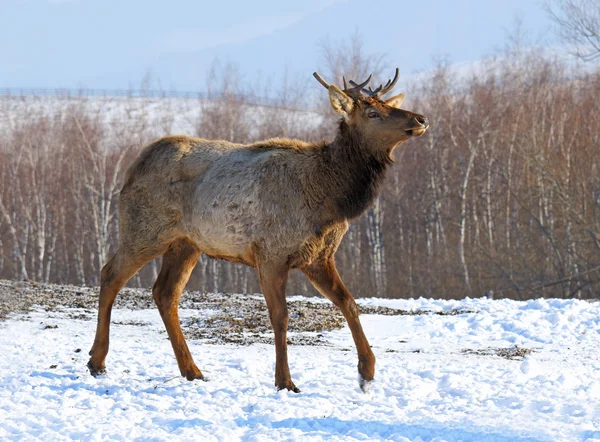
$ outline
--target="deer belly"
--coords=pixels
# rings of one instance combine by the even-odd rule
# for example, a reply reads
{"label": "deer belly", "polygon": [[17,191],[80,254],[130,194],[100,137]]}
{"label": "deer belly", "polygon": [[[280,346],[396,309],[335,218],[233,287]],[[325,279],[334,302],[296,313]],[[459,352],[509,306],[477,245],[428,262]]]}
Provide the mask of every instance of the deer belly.
{"label": "deer belly", "polygon": [[254,231],[251,210],[241,202],[229,201],[224,202],[212,200],[209,204],[201,204],[195,208],[193,216],[188,222],[188,234],[199,247],[207,255],[232,261],[246,262],[253,261],[251,250]]}

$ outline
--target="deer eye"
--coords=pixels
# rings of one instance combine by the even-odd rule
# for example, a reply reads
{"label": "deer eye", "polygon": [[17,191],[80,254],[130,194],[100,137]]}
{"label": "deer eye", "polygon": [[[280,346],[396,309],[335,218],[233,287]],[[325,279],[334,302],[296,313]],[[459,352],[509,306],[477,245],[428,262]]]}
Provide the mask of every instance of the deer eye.
{"label": "deer eye", "polygon": [[370,118],[375,118],[379,117],[379,114],[377,112],[373,111],[369,111],[367,115],[369,119]]}

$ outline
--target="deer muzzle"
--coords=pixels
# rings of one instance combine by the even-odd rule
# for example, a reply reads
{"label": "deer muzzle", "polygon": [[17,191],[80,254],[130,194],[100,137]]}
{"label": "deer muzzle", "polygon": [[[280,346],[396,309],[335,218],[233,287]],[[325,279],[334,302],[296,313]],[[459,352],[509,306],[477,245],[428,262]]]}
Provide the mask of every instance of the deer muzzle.
{"label": "deer muzzle", "polygon": [[413,120],[414,126],[406,130],[407,135],[412,136],[422,136],[429,127],[429,123],[428,120],[425,116],[421,115],[414,115]]}

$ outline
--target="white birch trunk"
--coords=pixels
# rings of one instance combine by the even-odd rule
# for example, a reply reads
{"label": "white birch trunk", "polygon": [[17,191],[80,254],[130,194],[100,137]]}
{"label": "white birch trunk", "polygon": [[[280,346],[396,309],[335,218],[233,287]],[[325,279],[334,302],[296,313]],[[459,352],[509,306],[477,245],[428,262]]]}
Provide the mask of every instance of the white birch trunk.
{"label": "white birch trunk", "polygon": [[476,155],[476,149],[469,140],[469,155],[463,180],[461,187],[461,195],[460,193],[461,204],[459,224],[459,239],[458,252],[459,258],[463,272],[463,282],[468,292],[471,292],[469,271],[465,256],[466,223],[467,203],[467,195],[469,180]]}

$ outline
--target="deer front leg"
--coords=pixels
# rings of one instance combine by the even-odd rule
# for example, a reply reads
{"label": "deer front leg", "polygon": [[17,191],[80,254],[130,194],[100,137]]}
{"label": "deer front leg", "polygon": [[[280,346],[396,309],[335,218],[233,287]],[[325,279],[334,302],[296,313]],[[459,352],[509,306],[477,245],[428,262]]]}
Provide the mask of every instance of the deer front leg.
{"label": "deer front leg", "polygon": [[285,295],[285,287],[288,275],[288,269],[286,265],[259,264],[259,280],[267,305],[271,324],[274,331],[275,339],[276,360],[275,375],[275,385],[279,390],[286,389],[297,393],[301,391],[294,384],[291,379],[288,362],[287,353],[287,341],[288,313]]}
{"label": "deer front leg", "polygon": [[362,390],[366,391],[368,384],[374,379],[375,363],[375,357],[364,333],[359,318],[359,310],[352,296],[343,283],[337,271],[333,258],[330,258],[325,260],[311,263],[310,265],[302,269],[316,289],[324,296],[331,300],[336,306],[340,308],[350,328],[357,351],[358,357],[358,370],[360,378],[359,383]]}

